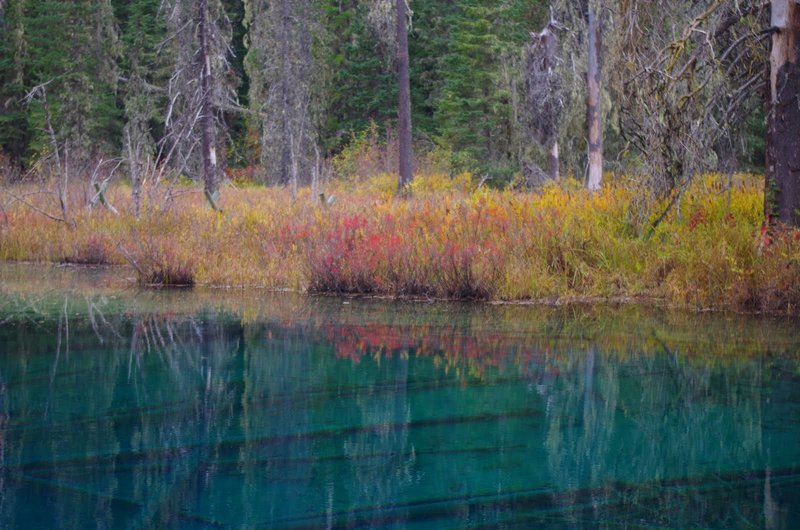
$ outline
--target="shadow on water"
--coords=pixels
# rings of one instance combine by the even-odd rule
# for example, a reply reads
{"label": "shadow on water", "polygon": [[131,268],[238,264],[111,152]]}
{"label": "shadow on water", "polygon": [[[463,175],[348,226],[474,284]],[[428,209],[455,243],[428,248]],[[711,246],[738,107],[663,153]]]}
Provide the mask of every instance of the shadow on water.
{"label": "shadow on water", "polygon": [[800,522],[800,340],[793,320],[665,312],[641,307],[541,308],[459,304],[417,304],[232,291],[137,291],[118,283],[119,272],[15,266],[0,269],[0,528],[558,528],[637,527],[795,528]]}

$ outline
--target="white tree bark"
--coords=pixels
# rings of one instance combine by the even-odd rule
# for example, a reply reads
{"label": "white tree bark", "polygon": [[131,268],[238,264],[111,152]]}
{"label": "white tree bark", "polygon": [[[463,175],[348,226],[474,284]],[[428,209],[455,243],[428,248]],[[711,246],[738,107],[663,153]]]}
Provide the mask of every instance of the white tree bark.
{"label": "white tree bark", "polygon": [[603,136],[601,98],[601,35],[600,24],[601,6],[599,0],[590,0],[588,10],[588,61],[587,84],[587,115],[588,137],[588,177],[587,186],[590,191],[597,191],[601,187],[603,171]]}

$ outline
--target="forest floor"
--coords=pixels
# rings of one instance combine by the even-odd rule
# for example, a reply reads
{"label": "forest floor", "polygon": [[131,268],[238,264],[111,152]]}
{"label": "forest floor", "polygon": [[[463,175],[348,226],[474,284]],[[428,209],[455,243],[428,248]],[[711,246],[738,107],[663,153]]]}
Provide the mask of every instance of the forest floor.
{"label": "forest floor", "polygon": [[551,185],[537,191],[501,191],[474,187],[467,175],[454,178],[428,174],[417,178],[408,197],[396,197],[392,176],[326,185],[324,201],[302,188],[295,200],[288,189],[226,185],[221,191],[221,212],[214,211],[196,186],[177,187],[167,196],[164,189],[146,190],[141,217],[133,216],[130,188],[122,184],[110,187],[104,195],[118,215],[99,204],[90,209],[88,185],[72,187],[67,199],[68,208],[62,209],[57,193],[30,184],[0,188],[0,261],[130,265],[139,284],[289,289],[312,292],[431,299],[481,299],[499,303],[646,302],[708,310],[795,313],[800,305],[800,231],[786,230],[763,234],[763,178],[739,174],[730,186],[727,178],[712,174],[693,182],[655,229],[651,228],[667,203],[647,206],[631,183],[608,183],[601,192],[589,193],[576,184]]}

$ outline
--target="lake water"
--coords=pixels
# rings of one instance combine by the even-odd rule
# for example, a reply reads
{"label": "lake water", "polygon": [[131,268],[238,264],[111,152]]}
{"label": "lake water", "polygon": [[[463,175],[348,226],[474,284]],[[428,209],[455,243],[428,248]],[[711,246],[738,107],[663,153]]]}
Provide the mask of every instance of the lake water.
{"label": "lake water", "polygon": [[276,293],[209,291],[139,291],[119,285],[117,272],[19,266],[0,266],[0,529],[175,528],[184,529],[249,528],[800,528],[800,335],[797,320],[679,313],[636,307],[546,308],[353,300]]}

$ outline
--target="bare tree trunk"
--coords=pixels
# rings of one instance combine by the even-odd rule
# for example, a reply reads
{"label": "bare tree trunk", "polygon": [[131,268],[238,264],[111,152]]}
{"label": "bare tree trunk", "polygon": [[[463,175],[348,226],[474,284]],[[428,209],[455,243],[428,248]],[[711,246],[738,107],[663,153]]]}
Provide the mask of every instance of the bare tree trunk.
{"label": "bare tree trunk", "polygon": [[289,70],[289,34],[288,27],[289,23],[288,0],[281,0],[281,27],[280,33],[281,47],[281,86],[282,108],[281,113],[282,139],[281,165],[280,169],[279,184],[284,185],[288,184],[290,180],[289,172],[291,167],[294,163],[293,158],[293,143],[290,138],[291,135],[289,117],[289,90],[288,83],[291,78]]}
{"label": "bare tree trunk", "polygon": [[[69,141],[65,140],[64,144],[63,163],[59,148],[57,137],[52,122],[52,117],[46,91],[46,84],[43,84],[33,90],[40,89],[45,115],[47,130],[54,152],[57,168],[61,174],[62,180],[61,187],[59,191],[59,201],[61,209],[63,222],[68,223],[68,196],[69,174]],[[31,94],[35,93],[32,90]]]}
{"label": "bare tree trunk", "polygon": [[398,133],[399,154],[399,188],[402,190],[411,183],[413,176],[412,157],[412,144],[409,59],[408,42],[406,23],[406,0],[396,0],[397,20],[397,62],[398,84]]}
{"label": "bare tree trunk", "polygon": [[315,143],[314,147],[315,153],[315,161],[314,165],[312,169],[312,181],[311,185],[312,189],[311,198],[312,202],[318,200],[318,195],[320,167],[320,155],[319,148]]}
{"label": "bare tree trunk", "polygon": [[[557,64],[557,45],[556,36],[554,32],[554,21],[551,11],[551,19],[540,34],[544,51],[544,67],[549,72],[556,68]],[[559,180],[560,176],[559,165],[559,155],[558,134],[556,133],[553,138],[548,155],[548,175],[551,180]]]}
{"label": "bare tree trunk", "polygon": [[[291,193],[293,201],[297,199],[298,187],[298,154],[299,146],[295,144],[294,133],[290,131],[290,135],[289,137],[291,149]],[[302,135],[302,130],[300,134]]]}
{"label": "bare tree trunk", "polygon": [[198,26],[200,38],[200,59],[202,67],[201,73],[202,123],[202,152],[204,171],[204,180],[205,190],[210,197],[218,190],[215,121],[213,101],[211,60],[209,51],[210,35],[208,0],[198,0]]}
{"label": "bare tree trunk", "polygon": [[765,215],[792,226],[800,226],[800,106],[798,102],[800,98],[800,7],[795,0],[773,0],[771,10],[772,39],[770,89],[770,107],[766,157],[767,175],[765,194]]}
{"label": "bare tree trunk", "polygon": [[588,8],[588,61],[587,84],[587,114],[588,136],[588,180],[587,185],[588,189],[594,191],[599,190],[602,182],[603,160],[603,145],[601,107],[601,71],[600,60],[601,56],[600,13],[599,0],[590,0]]}
{"label": "bare tree trunk", "polygon": [[560,168],[559,147],[558,140],[555,138],[548,154],[548,175],[550,179],[555,180],[560,180]]}
{"label": "bare tree trunk", "polygon": [[68,206],[69,196],[69,161],[70,163],[69,155],[69,140],[65,140],[64,145],[64,162],[62,170],[62,180],[60,192],[60,202],[63,218],[67,223],[69,210]]}
{"label": "bare tree trunk", "polygon": [[128,152],[128,163],[130,171],[130,178],[132,190],[132,197],[134,209],[134,214],[136,219],[140,218],[141,204],[141,189],[142,185],[141,164],[140,158],[141,154],[138,144],[134,147],[130,131],[126,131],[126,141]]}

